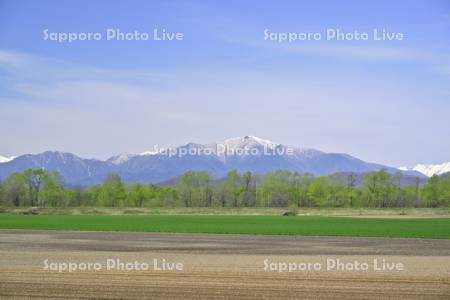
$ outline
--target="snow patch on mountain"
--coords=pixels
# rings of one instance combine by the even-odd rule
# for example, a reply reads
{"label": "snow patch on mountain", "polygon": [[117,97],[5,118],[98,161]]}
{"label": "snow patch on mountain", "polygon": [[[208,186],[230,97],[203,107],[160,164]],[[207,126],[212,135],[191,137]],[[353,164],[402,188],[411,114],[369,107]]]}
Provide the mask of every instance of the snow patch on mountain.
{"label": "snow patch on mountain", "polygon": [[109,162],[115,165],[119,165],[124,163],[135,157],[140,156],[147,156],[156,155],[159,153],[156,151],[147,151],[143,152],[135,154],[131,154],[123,153],[112,157],[108,159],[108,163]]}
{"label": "snow patch on mountain", "polygon": [[14,156],[8,157],[0,156],[0,163],[5,163],[11,161],[16,157]]}
{"label": "snow patch on mountain", "polygon": [[127,154],[124,153],[111,157],[108,161],[115,165],[118,165],[123,163],[127,161],[131,158],[137,155],[135,154]]}
{"label": "snow patch on mountain", "polygon": [[403,171],[416,171],[421,173],[429,177],[433,176],[434,175],[441,175],[450,172],[450,162],[445,162],[447,163],[439,164],[417,164],[416,166],[412,167],[400,167],[399,169]]}
{"label": "snow patch on mountain", "polygon": [[144,156],[148,156],[160,154],[159,153],[158,151],[146,151],[141,153],[140,153],[137,155]]}

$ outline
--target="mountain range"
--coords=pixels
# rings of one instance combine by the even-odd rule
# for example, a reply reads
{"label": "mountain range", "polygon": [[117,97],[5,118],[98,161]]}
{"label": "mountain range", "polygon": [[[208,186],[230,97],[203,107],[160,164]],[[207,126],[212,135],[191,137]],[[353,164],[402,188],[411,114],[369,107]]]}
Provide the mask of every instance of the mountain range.
{"label": "mountain range", "polygon": [[399,169],[379,164],[366,162],[344,153],[327,153],[315,149],[295,147],[276,143],[253,136],[244,136],[213,143],[205,144],[190,143],[175,148],[157,149],[153,151],[136,154],[122,154],[114,156],[106,160],[84,159],[70,153],[54,151],[47,151],[42,153],[22,155],[11,159],[7,158],[0,158],[0,180],[4,179],[11,174],[31,168],[38,168],[59,172],[65,178],[66,184],[71,185],[83,186],[102,182],[107,175],[111,173],[119,174],[125,182],[157,183],[166,182],[183,174],[188,171],[206,171],[217,178],[223,177],[231,170],[235,169],[241,172],[249,171],[261,174],[278,170],[285,170],[318,175],[326,175],[347,172],[364,173],[384,169],[391,173],[401,172],[407,175],[425,177],[418,169]]}

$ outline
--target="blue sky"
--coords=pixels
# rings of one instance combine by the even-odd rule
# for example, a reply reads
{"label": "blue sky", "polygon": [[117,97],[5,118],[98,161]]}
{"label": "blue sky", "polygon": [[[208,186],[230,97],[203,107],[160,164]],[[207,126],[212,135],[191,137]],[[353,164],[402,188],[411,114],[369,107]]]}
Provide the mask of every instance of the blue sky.
{"label": "blue sky", "polygon": [[[191,141],[203,143],[251,134],[285,144],[316,148],[328,152],[345,152],[363,159],[395,166],[450,161],[450,2],[444,1],[323,1],[16,1],[0,0],[0,155],[16,155],[52,150],[69,151],[85,157],[105,158],[118,153],[142,152],[156,145],[163,147],[179,145]],[[79,41],[64,43],[43,40],[43,30],[54,32],[104,32],[109,27],[124,31],[152,32],[154,28],[184,33],[184,41]],[[301,41],[286,43],[264,40],[264,29],[274,32],[324,32],[327,28],[371,33],[374,28],[404,33],[403,41]]]}

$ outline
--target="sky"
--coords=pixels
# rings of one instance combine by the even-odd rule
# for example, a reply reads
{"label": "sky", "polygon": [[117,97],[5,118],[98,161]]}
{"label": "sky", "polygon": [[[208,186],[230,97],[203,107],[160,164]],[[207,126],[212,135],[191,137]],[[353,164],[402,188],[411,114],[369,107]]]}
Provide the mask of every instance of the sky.
{"label": "sky", "polygon": [[[119,153],[139,153],[157,147],[172,147],[190,142],[207,143],[237,136],[253,135],[287,145],[314,148],[327,152],[347,153],[364,160],[394,166],[410,166],[419,163],[440,163],[450,161],[450,1],[440,0],[414,1],[252,1],[47,1],[0,0],[0,156],[10,156],[54,150],[72,152],[82,157],[104,159]],[[47,37],[44,33],[59,34],[101,33],[101,40],[58,41]],[[107,29],[150,34],[148,40],[106,40]],[[281,41],[273,38],[275,33],[321,33],[319,40]],[[153,29],[184,35],[182,40],[153,40]],[[373,40],[373,29],[401,34],[404,38],[393,40]],[[342,40],[326,39],[327,30],[349,33]],[[355,32],[368,34],[368,40],[355,40]],[[272,33],[272,38],[267,39],[265,33]]]}

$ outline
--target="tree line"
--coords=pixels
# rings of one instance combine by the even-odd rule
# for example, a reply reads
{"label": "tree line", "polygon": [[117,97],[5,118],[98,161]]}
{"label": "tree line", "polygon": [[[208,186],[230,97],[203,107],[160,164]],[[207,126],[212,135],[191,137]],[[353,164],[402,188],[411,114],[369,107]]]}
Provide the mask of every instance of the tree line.
{"label": "tree line", "polygon": [[139,207],[318,207],[372,207],[376,208],[399,207],[448,207],[450,203],[450,176],[433,176],[423,185],[418,177],[413,184],[406,185],[402,184],[402,173],[391,174],[383,170],[366,174],[363,181],[358,183],[358,175],[354,173],[315,177],[309,173],[301,174],[296,172],[280,171],[259,175],[250,172],[240,173],[235,170],[228,173],[226,177],[220,180],[215,180],[206,172],[188,172],[183,175],[172,185],[164,185],[135,183],[125,184],[119,175],[111,174],[106,177],[103,183],[82,188],[68,187],[64,185],[64,180],[60,174],[39,169],[29,169],[23,172],[14,173],[0,183],[0,205],[13,206],[63,207],[72,206]]}

